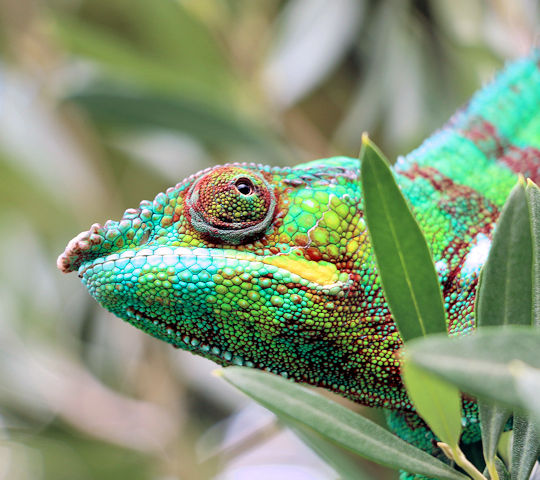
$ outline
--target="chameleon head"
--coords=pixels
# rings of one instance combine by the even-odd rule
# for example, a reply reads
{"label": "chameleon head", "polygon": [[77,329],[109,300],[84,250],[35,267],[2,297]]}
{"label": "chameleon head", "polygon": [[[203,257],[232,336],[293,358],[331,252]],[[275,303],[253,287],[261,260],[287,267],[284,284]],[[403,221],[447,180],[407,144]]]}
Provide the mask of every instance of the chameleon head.
{"label": "chameleon head", "polygon": [[294,168],[274,168],[251,164],[232,164],[211,168],[196,174],[157,196],[153,202],[143,201],[137,209],[128,209],[121,220],[93,226],[73,239],[58,260],[58,266],[63,272],[77,271],[91,294],[102,306],[145,332],[179,347],[207,357],[221,364],[239,364],[264,369],[305,382],[327,387],[372,405],[406,401],[398,394],[388,394],[399,383],[398,362],[394,354],[400,343],[379,290],[362,211],[357,159],[335,158],[313,162]]}

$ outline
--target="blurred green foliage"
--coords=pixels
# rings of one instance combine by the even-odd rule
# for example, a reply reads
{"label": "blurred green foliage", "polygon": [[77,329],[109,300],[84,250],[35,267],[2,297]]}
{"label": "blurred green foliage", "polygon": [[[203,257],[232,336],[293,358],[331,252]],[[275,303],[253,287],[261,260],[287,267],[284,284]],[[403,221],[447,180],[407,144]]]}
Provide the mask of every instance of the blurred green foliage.
{"label": "blurred green foliage", "polygon": [[[143,335],[97,307],[74,276],[63,276],[55,269],[55,259],[70,238],[94,222],[119,217],[123,211],[202,168],[230,160],[289,165],[336,154],[357,155],[365,129],[391,158],[410,149],[438,127],[507,59],[526,53],[538,32],[539,8],[534,0],[333,0],[299,0],[254,2],[231,0],[0,0],[0,211],[0,479],[209,479],[239,479],[248,466],[281,465],[280,478],[294,478],[293,463],[307,467],[314,462],[297,444],[271,458],[249,454],[281,434],[271,418],[256,427],[241,418],[251,419],[246,400],[210,374],[212,365]],[[365,467],[377,478],[394,478],[392,472]],[[311,478],[333,478],[331,471],[316,467]]]}

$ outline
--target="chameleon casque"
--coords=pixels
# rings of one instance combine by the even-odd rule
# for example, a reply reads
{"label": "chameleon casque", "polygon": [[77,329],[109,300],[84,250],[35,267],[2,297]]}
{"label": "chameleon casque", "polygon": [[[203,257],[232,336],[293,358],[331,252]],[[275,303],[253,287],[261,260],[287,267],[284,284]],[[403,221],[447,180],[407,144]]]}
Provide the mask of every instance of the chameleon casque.
{"label": "chameleon casque", "polygon": [[[149,334],[222,365],[241,365],[267,370],[304,383],[323,387],[362,404],[389,409],[389,424],[401,437],[437,455],[432,434],[414,412],[402,386],[397,352],[402,343],[384,298],[364,218],[361,186],[359,180],[359,159],[336,157],[285,168],[243,163],[212,167],[191,176],[134,209],[128,209],[121,220],[96,224],[70,241],[57,263],[62,272],[77,271],[92,296],[106,309]],[[540,50],[509,65],[442,128],[413,153],[399,158],[392,169],[428,240],[442,286],[450,334],[459,334],[474,329],[474,303],[479,271],[486,258],[498,213],[520,172],[539,183],[540,179]],[[465,442],[480,438],[474,404],[465,402]]]}

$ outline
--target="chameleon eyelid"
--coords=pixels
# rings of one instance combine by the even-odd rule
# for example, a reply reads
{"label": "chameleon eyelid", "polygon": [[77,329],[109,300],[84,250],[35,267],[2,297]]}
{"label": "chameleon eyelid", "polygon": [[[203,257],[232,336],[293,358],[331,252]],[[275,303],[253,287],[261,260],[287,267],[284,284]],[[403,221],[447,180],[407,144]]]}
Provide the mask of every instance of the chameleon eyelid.
{"label": "chameleon eyelid", "polygon": [[[226,226],[214,224],[197,205],[200,197],[199,192],[200,183],[206,179],[208,174],[200,178],[190,189],[187,193],[185,201],[186,210],[190,218],[192,227],[201,233],[216,237],[223,242],[232,245],[238,245],[250,240],[266,231],[270,225],[273,219],[277,202],[275,197],[274,190],[263,177],[257,175],[252,173],[260,182],[269,198],[269,203],[265,216],[255,224],[244,226],[240,223],[231,223]],[[253,187],[253,192],[257,191],[253,181],[244,175],[234,181],[235,186],[238,181],[244,180],[250,183]]]}

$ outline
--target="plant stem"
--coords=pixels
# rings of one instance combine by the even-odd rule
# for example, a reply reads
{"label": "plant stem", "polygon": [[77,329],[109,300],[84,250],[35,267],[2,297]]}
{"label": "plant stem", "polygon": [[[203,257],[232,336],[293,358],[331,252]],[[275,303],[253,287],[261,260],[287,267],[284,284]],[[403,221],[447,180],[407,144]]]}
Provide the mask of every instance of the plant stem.
{"label": "plant stem", "polygon": [[493,459],[490,461],[486,463],[488,464],[486,464],[491,480],[499,480],[498,472],[497,472],[495,464],[493,460]]}
{"label": "plant stem", "polygon": [[477,470],[475,466],[469,461],[457,445],[452,450],[455,462],[466,472],[475,480],[488,480],[482,474],[481,472]]}
{"label": "plant stem", "polygon": [[[476,468],[466,457],[459,447],[458,445],[452,446],[442,442],[438,442],[437,446],[438,445],[445,454],[445,455],[451,459],[459,466],[474,480],[487,480],[485,476],[479,471]],[[498,475],[496,476],[492,476],[492,480],[498,480]],[[491,476],[491,470],[490,473]]]}

